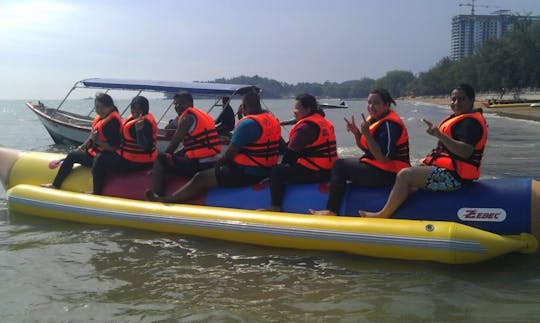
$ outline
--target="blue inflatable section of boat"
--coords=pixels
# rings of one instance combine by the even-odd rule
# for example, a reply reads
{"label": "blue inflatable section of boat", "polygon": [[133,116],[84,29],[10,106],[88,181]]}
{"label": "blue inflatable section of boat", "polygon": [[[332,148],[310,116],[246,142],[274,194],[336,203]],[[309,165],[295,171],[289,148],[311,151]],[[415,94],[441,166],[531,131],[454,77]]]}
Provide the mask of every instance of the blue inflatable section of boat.
{"label": "blue inflatable section of boat", "polygon": [[[410,196],[395,214],[393,218],[450,221],[462,223],[474,227],[504,235],[518,234],[522,232],[531,232],[531,179],[488,179],[475,182],[458,191],[450,192],[429,192],[420,190]],[[245,209],[266,208],[270,206],[270,194],[268,186],[254,186],[238,188],[221,188],[208,191],[205,205]],[[287,186],[282,207],[284,212],[301,213],[308,213],[308,209],[325,209],[328,195],[326,184],[307,184],[305,185],[291,185]],[[390,188],[369,188],[353,187],[349,185],[341,209],[340,214],[356,216],[358,210],[376,211],[382,208],[387,199]]]}
{"label": "blue inflatable section of boat", "polygon": [[[477,181],[459,190],[452,192],[429,192],[420,190],[415,193],[399,208],[394,217],[404,219],[437,220],[456,222],[504,235],[517,234],[521,232],[531,232],[531,179],[497,179]],[[382,190],[378,191],[354,188],[345,199],[346,203],[343,214],[355,214],[360,209],[371,211],[380,209],[386,201],[389,190]]]}

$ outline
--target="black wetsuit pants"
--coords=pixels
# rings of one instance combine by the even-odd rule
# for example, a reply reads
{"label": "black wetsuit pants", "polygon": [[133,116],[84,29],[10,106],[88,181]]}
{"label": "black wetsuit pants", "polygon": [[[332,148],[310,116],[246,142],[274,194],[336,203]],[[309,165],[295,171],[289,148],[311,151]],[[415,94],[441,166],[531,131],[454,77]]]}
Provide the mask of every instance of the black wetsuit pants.
{"label": "black wetsuit pants", "polygon": [[327,182],[330,177],[330,171],[318,171],[312,170],[297,164],[292,165],[288,164],[279,164],[272,168],[270,189],[271,191],[271,200],[272,206],[281,206],[283,201],[283,197],[286,183],[306,184],[320,182]]}
{"label": "black wetsuit pants", "polygon": [[337,214],[338,214],[341,204],[343,198],[345,193],[347,181],[350,181],[353,185],[369,187],[379,187],[390,186],[394,183],[396,174],[394,173],[384,171],[361,161],[357,158],[349,158],[345,159],[338,159],[334,164],[331,173],[329,195],[327,205],[327,209]]}
{"label": "black wetsuit pants", "polygon": [[101,196],[106,177],[108,172],[132,172],[152,168],[153,162],[145,163],[139,163],[127,160],[113,152],[103,152],[96,156],[92,169],[93,179],[93,193]]}
{"label": "black wetsuit pants", "polygon": [[71,172],[74,164],[77,163],[82,165],[86,167],[92,167],[93,162],[95,158],[89,154],[85,151],[79,150],[75,150],[68,153],[68,154],[62,163],[54,180],[52,184],[55,188],[60,188],[63,182]]}

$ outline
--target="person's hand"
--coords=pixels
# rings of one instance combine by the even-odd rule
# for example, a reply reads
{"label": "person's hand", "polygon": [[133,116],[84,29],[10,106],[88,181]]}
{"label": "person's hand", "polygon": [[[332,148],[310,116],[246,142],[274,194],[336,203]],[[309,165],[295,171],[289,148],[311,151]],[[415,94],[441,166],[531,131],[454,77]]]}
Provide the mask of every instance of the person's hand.
{"label": "person's hand", "polygon": [[346,127],[347,131],[353,133],[355,136],[360,134],[360,131],[355,123],[354,115],[352,116],[351,117],[351,121],[344,117],[344,121],[346,122]]}
{"label": "person's hand", "polygon": [[368,135],[369,133],[369,123],[366,118],[364,114],[362,113],[361,115],[363,120],[360,125],[360,128],[363,135]]}
{"label": "person's hand", "polygon": [[434,126],[433,123],[432,123],[425,119],[422,119],[422,120],[428,127],[426,130],[427,133],[433,136],[437,137],[440,135],[440,131],[439,131],[438,127]]}

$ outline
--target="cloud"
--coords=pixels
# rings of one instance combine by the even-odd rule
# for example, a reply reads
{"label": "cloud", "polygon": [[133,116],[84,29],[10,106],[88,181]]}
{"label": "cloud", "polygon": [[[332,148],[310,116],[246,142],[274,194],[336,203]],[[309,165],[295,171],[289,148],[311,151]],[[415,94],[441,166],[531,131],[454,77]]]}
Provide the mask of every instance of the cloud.
{"label": "cloud", "polygon": [[70,31],[66,27],[80,9],[77,6],[69,3],[45,1],[15,1],[0,3],[0,31],[4,48],[10,48],[12,45],[14,49],[35,48],[61,36]]}

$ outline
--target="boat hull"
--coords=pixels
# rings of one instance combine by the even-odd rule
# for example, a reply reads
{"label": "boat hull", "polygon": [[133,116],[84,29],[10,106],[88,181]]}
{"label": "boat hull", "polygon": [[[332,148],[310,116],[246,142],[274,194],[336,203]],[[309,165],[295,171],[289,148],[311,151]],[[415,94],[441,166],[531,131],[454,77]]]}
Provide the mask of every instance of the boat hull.
{"label": "boat hull", "polygon": [[[540,237],[540,224],[538,220],[540,213],[540,182],[529,179],[488,179],[475,182],[460,190],[452,192],[429,192],[421,190],[415,193],[396,211],[394,218],[408,219],[452,221],[499,234],[513,235],[525,232]],[[269,208],[271,202],[268,182],[256,185],[237,188],[220,188],[212,189],[188,203],[194,204],[241,209]],[[58,170],[49,168],[49,163],[65,155],[37,152],[24,152],[11,169],[8,187],[23,184],[39,185],[43,183],[52,182]],[[300,213],[308,213],[309,209],[325,209],[328,196],[328,183],[317,184],[287,185],[282,207],[285,212]],[[144,191],[152,185],[151,176],[147,170],[142,172],[112,174],[108,177],[104,190],[104,195],[144,201]],[[359,210],[375,211],[383,207],[391,188],[365,188],[348,185],[341,207],[340,214],[355,216]],[[92,190],[92,178],[89,168],[77,166],[63,184],[62,190],[77,192],[88,192]],[[165,188],[166,193],[171,193],[186,183],[186,179],[170,177]]]}
{"label": "boat hull", "polygon": [[202,206],[165,204],[91,195],[43,188],[21,184],[8,190],[8,203],[10,212],[34,215],[48,218],[94,224],[120,226],[154,231],[176,233],[265,246],[344,252],[375,257],[414,260],[425,260],[456,264],[478,262],[511,252],[532,252],[536,247],[536,239],[528,234],[506,237],[451,222],[316,216],[301,214],[266,212]]}
{"label": "boat hull", "polygon": [[348,109],[348,105],[344,104],[339,104],[323,103],[319,103],[319,107],[323,109]]}
{"label": "boat hull", "polygon": [[55,143],[76,143],[81,144],[87,139],[91,130],[91,120],[87,120],[87,126],[73,124],[68,122],[64,122],[54,118],[53,110],[38,106],[28,102],[27,105],[37,116],[39,120],[43,125]]}
{"label": "boat hull", "polygon": [[511,104],[494,104],[488,105],[488,108],[523,108],[530,107],[531,104],[529,103],[515,103]]}

